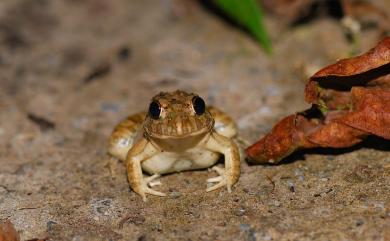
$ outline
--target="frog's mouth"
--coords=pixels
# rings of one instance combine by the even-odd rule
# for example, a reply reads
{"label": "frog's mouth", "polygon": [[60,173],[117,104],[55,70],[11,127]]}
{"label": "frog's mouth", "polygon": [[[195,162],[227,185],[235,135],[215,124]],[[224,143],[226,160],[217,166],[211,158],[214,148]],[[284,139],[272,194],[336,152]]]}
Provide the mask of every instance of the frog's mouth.
{"label": "frog's mouth", "polygon": [[205,114],[201,116],[177,116],[172,119],[162,119],[156,120],[149,118],[146,119],[144,126],[144,130],[147,135],[151,137],[162,138],[162,139],[171,138],[181,138],[198,135],[209,132],[213,128],[214,124],[214,120],[209,113]]}

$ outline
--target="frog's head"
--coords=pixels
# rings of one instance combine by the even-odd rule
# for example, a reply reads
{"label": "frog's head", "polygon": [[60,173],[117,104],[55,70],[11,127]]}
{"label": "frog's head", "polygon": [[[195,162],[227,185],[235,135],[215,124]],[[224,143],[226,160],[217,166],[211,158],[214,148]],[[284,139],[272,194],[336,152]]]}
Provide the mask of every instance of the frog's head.
{"label": "frog's head", "polygon": [[158,95],[154,96],[150,104],[148,113],[144,125],[144,129],[147,136],[165,139],[166,138],[180,138],[202,134],[209,132],[213,127],[214,121],[211,115],[207,110],[204,102],[202,98],[195,94],[191,94],[178,90],[173,92],[162,92]]}

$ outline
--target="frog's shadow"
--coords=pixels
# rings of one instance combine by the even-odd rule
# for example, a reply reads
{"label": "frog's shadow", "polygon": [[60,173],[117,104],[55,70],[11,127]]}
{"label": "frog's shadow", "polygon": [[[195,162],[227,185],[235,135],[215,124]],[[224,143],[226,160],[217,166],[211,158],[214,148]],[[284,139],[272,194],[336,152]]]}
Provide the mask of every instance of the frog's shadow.
{"label": "frog's shadow", "polygon": [[371,149],[381,151],[390,151],[390,141],[376,136],[369,136],[364,140],[360,143],[348,148],[316,148],[301,150],[299,150],[286,157],[276,164],[266,163],[256,163],[246,157],[246,161],[249,166],[261,165],[268,166],[281,165],[285,165],[293,163],[300,160],[306,160],[305,155],[312,154],[316,154],[331,157],[328,159],[332,159],[336,156],[348,153],[362,149]]}

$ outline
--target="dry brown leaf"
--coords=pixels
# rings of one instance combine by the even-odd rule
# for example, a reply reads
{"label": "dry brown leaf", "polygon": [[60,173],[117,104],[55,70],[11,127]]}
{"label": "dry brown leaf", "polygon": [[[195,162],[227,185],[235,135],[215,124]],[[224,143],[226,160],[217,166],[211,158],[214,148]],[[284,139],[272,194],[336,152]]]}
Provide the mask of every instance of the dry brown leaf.
{"label": "dry brown leaf", "polygon": [[6,220],[6,221],[0,224],[0,241],[20,241],[20,237],[18,233],[15,229],[12,223],[8,220]]}
{"label": "dry brown leaf", "polygon": [[310,78],[305,90],[306,100],[314,106],[309,110],[286,117],[275,126],[270,133],[253,145],[247,148],[246,152],[251,159],[261,163],[276,163],[298,149],[318,147],[329,147],[338,148],[349,147],[360,142],[369,135],[375,135],[390,140],[390,92],[390,37],[383,40],[374,48],[362,55],[352,58],[342,60],[319,71]]}

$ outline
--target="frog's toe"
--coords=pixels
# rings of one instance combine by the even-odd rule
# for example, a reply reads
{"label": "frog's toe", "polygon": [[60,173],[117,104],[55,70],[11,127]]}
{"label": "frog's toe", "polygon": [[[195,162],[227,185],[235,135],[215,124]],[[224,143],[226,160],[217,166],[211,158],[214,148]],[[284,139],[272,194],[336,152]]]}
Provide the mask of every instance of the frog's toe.
{"label": "frog's toe", "polygon": [[145,203],[147,201],[146,194],[144,193],[138,193],[142,198],[142,199]]}
{"label": "frog's toe", "polygon": [[221,182],[225,177],[226,176],[225,169],[218,166],[215,166],[210,169],[213,170],[219,174],[219,176],[207,179],[207,182],[210,183]]}
{"label": "frog's toe", "polygon": [[142,198],[143,201],[146,202],[146,194],[149,194],[157,196],[164,197],[166,196],[166,194],[152,189],[150,188],[145,184],[141,189],[141,190],[137,192]]}
{"label": "frog's toe", "polygon": [[215,177],[207,179],[207,182],[210,183],[221,182],[223,180],[223,176],[219,176]]}
{"label": "frog's toe", "polygon": [[146,194],[149,194],[157,196],[162,196],[160,197],[166,196],[166,194],[152,189],[152,187],[157,185],[161,185],[161,182],[158,180],[154,180],[160,177],[160,175],[159,174],[155,174],[149,177],[145,178],[144,179],[141,185],[137,188],[135,188],[136,192],[142,197],[143,201],[147,202],[146,201]]}
{"label": "frog's toe", "polygon": [[144,193],[150,194],[152,195],[159,196],[163,197],[167,195],[166,194],[152,189],[148,187],[144,187]]}
{"label": "frog's toe", "polygon": [[154,180],[156,181],[152,181],[148,183],[149,187],[152,187],[162,185],[161,181],[159,180]]}
{"label": "frog's toe", "polygon": [[138,192],[138,193],[142,198],[145,203],[147,201],[146,194],[150,194],[152,195],[159,196],[163,197],[167,195],[166,194],[152,189],[150,188],[145,184],[142,188],[142,191]]}
{"label": "frog's toe", "polygon": [[218,166],[213,166],[211,169],[215,171],[221,176],[225,175],[225,169]]}
{"label": "frog's toe", "polygon": [[161,181],[159,180],[155,180],[160,177],[160,174],[155,174],[149,177],[145,178],[145,181],[149,187],[158,186],[158,185],[162,185]]}
{"label": "frog's toe", "polygon": [[223,187],[227,185],[227,182],[225,178],[221,176],[219,176],[223,179],[221,181],[216,184],[212,186],[207,188],[206,191],[207,192],[213,191]]}
{"label": "frog's toe", "polygon": [[218,183],[214,185],[207,188],[206,191],[207,192],[213,191],[222,187],[227,186],[229,192],[231,192],[231,188],[227,181],[226,173],[225,169],[217,166],[215,166],[211,168],[219,174],[219,176],[207,179],[207,183]]}

